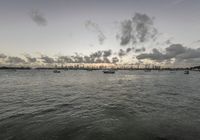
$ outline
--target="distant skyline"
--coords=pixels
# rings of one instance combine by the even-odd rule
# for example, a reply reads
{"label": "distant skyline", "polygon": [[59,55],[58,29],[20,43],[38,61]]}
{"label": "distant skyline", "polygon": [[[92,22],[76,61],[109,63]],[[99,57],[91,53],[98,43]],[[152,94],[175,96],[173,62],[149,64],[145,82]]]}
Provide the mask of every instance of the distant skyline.
{"label": "distant skyline", "polygon": [[4,0],[0,2],[0,30],[0,64],[3,65],[21,65],[29,63],[35,65],[42,62],[48,64],[76,62],[85,63],[154,63],[166,65],[170,65],[191,66],[199,64],[200,60],[200,1],[198,0],[108,0],[32,0]]}

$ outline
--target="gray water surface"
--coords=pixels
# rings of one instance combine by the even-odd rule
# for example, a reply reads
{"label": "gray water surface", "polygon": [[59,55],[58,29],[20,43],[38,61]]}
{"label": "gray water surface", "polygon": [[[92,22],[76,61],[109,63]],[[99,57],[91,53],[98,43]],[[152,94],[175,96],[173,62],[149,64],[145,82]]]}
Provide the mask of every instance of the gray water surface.
{"label": "gray water surface", "polygon": [[59,74],[52,73],[52,70],[22,70],[12,71],[0,70],[0,140],[200,140],[200,74],[199,72],[192,72],[188,75],[184,75],[182,70],[175,73],[171,73],[167,71],[160,72],[156,71],[149,72],[137,71],[117,71],[116,74],[104,74],[100,71],[63,71]]}

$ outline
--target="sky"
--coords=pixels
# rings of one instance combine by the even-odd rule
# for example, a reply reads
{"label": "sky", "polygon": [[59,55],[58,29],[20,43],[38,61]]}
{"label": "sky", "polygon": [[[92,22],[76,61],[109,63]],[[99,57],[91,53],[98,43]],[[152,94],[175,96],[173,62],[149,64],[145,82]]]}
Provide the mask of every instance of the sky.
{"label": "sky", "polygon": [[141,63],[148,62],[161,63],[167,65],[197,65],[200,61],[200,51],[199,47],[200,43],[200,0],[55,0],[0,0],[0,59],[1,65],[8,64],[38,63],[39,60],[46,64],[59,62],[57,61],[68,62],[85,62],[98,63],[102,62],[125,63]]}

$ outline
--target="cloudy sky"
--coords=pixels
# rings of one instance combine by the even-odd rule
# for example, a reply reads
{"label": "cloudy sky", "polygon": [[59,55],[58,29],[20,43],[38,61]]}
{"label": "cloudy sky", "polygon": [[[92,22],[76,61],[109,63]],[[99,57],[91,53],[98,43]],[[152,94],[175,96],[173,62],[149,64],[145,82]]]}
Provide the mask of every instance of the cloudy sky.
{"label": "cloudy sky", "polygon": [[40,61],[45,63],[70,62],[95,62],[134,63],[144,61],[152,61],[158,63],[191,65],[195,65],[199,63],[200,53],[200,1],[198,0],[55,0],[0,0],[0,60],[1,64],[6,63],[33,63]]}

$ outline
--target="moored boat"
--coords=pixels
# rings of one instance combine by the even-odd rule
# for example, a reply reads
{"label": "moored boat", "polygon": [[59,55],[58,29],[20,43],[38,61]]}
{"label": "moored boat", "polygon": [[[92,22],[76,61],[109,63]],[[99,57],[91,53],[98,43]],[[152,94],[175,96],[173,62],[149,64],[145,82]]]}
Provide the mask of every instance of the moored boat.
{"label": "moored boat", "polygon": [[52,71],[55,73],[61,73],[61,71],[60,71],[56,69],[57,70]]}
{"label": "moored boat", "polygon": [[106,74],[115,74],[115,70],[110,69],[108,70],[103,70],[103,73]]}

